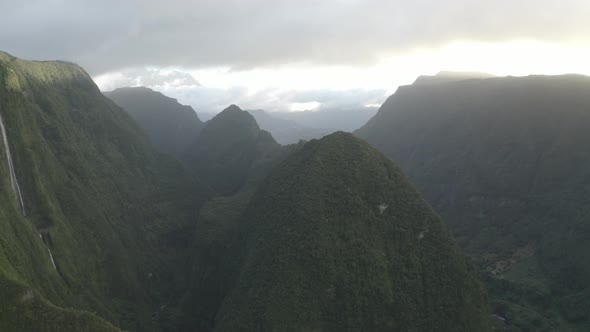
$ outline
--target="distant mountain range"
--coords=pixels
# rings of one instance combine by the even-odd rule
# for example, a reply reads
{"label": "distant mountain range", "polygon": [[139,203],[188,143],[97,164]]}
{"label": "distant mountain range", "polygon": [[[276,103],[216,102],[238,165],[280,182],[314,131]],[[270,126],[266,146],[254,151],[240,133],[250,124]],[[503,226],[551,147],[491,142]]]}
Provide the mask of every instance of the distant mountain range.
{"label": "distant mountain range", "polygon": [[272,117],[284,119],[292,120],[302,125],[307,127],[320,129],[325,128],[331,128],[338,131],[342,131],[351,132],[357,129],[368,121],[372,117],[375,115],[378,109],[377,107],[363,107],[365,108],[353,109],[325,109],[310,111],[286,112],[274,112],[270,113]]}
{"label": "distant mountain range", "polygon": [[[368,107],[360,109],[340,110],[331,109],[312,111],[280,112],[269,112],[262,110],[248,110],[255,118],[261,128],[271,133],[276,140],[282,145],[297,143],[300,139],[307,140],[318,138],[337,131],[345,131],[352,132],[367,122],[377,111],[378,107]],[[215,114],[205,113],[199,113],[201,117],[205,121],[215,116]]]}
{"label": "distant mountain range", "polygon": [[333,127],[329,128],[314,127],[302,125],[295,120],[291,120],[278,117],[281,114],[266,112],[262,110],[248,110],[249,113],[252,114],[262,129],[269,131],[278,142],[284,145],[297,143],[300,140],[308,140],[320,138],[336,131]]}
{"label": "distant mountain range", "polygon": [[590,78],[578,75],[483,78],[468,75],[459,80],[435,77],[418,79],[415,84],[402,87],[384,103],[377,114],[356,133],[398,163],[418,189],[442,216],[467,254],[473,257],[485,276],[492,295],[494,311],[515,329],[523,331],[587,331],[590,327],[590,230],[588,190],[590,186]]}

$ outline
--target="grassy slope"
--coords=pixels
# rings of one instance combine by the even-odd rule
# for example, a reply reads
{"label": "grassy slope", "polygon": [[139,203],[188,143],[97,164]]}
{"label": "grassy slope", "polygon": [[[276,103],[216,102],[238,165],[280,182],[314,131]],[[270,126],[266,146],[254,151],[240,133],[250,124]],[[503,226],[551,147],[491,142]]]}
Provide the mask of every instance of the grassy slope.
{"label": "grassy slope", "polygon": [[[337,133],[318,140],[311,141],[278,165],[257,192],[241,221],[243,235],[235,248],[236,254],[227,256],[228,271],[240,267],[236,282],[217,317],[216,331],[257,330],[282,331],[356,331],[364,330],[419,331],[484,331],[489,329],[485,292],[474,272],[448,234],[437,216],[415,191],[396,167],[373,148],[349,134]],[[389,205],[383,213],[378,210],[381,204]]]}
{"label": "grassy slope", "polygon": [[[73,306],[94,311],[118,325],[127,329],[148,331],[156,328],[151,319],[151,313],[170,292],[174,281],[174,258],[191,241],[184,234],[198,202],[203,200],[201,194],[190,189],[200,187],[184,175],[180,165],[156,153],[142,133],[124,112],[101,94],[88,75],[76,65],[58,62],[32,62],[19,60],[0,52],[0,109],[6,125],[16,168],[29,216],[25,219],[16,215],[13,199],[1,200],[0,227],[13,229],[14,238],[7,233],[0,234],[7,258],[0,260],[0,270],[7,279],[21,281],[55,304]],[[48,245],[54,254],[59,274],[52,270],[46,250],[38,239],[37,230],[45,235]],[[1,181],[6,182],[6,167],[4,158],[0,167]],[[11,196],[7,186],[1,186],[0,195]]]}

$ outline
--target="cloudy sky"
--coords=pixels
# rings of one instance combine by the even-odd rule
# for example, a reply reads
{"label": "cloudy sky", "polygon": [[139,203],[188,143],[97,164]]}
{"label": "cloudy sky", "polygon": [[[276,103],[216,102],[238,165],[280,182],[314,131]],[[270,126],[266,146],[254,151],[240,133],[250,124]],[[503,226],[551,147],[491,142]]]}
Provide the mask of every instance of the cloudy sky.
{"label": "cloudy sky", "polygon": [[58,59],[76,62],[90,72],[102,90],[131,85],[145,85],[164,92],[201,111],[216,112],[232,102],[246,108],[261,108],[269,110],[295,110],[317,108],[352,108],[378,104],[401,84],[409,84],[420,74],[433,74],[441,70],[478,71],[501,75],[590,73],[590,0],[504,0],[486,1],[464,0],[301,0],[297,1],[275,0],[167,0],[24,0],[14,1],[0,0],[0,49],[22,58],[43,60]]}

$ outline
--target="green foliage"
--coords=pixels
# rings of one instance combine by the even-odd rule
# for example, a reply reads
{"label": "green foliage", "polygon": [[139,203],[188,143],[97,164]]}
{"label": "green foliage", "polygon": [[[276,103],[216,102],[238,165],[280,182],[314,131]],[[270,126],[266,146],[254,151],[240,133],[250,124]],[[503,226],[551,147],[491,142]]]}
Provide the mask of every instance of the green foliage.
{"label": "green foliage", "polygon": [[0,330],[8,332],[34,331],[39,332],[80,331],[113,332],[120,331],[111,324],[91,313],[78,310],[60,308],[50,303],[33,290],[24,286],[20,285],[16,282],[4,279],[0,276],[0,288],[2,291],[2,297],[0,300]]}
{"label": "green foliage", "polygon": [[567,330],[586,331],[590,322],[590,310],[583,294],[588,294],[590,281],[590,153],[590,78],[582,76],[566,75],[554,77],[535,76],[519,78],[499,78],[416,85],[402,87],[384,103],[377,115],[356,133],[398,163],[417,187],[448,224],[459,243],[486,274],[492,297],[495,303],[509,303],[502,314],[512,317],[515,327],[524,331]]}
{"label": "green foliage", "polygon": [[240,233],[225,261],[226,271],[234,271],[235,280],[217,316],[216,331],[256,330],[289,331],[358,331],[365,330],[418,331],[485,331],[490,329],[485,292],[473,270],[449,236],[438,217],[421,198],[394,165],[374,149],[349,134],[337,133],[308,143],[300,150],[290,155],[274,169],[258,190],[239,223]]}
{"label": "green foliage", "polygon": [[[4,149],[0,155],[0,330],[4,331],[117,331],[117,327],[132,331],[224,330],[336,330],[489,331],[485,293],[471,267],[447,233],[442,223],[396,168],[377,151],[348,134],[338,133],[318,141],[281,148],[267,132],[261,131],[252,116],[233,105],[208,123],[193,145],[187,159],[192,171],[223,196],[208,200],[212,194],[175,160],[157,152],[128,114],[102,95],[83,69],[70,63],[23,61],[0,52],[0,106],[28,216],[21,216],[11,187]],[[564,306],[586,304],[582,298],[572,298]],[[56,268],[51,264],[48,249],[54,254]]]}
{"label": "green foliage", "polygon": [[[6,125],[17,175],[28,212],[27,218],[20,217],[10,188],[4,153],[0,163],[0,227],[3,231],[0,235],[0,277],[17,280],[56,305],[79,308],[94,312],[125,329],[147,331],[159,329],[151,318],[152,313],[186,284],[180,277],[191,239],[186,230],[191,228],[195,213],[208,194],[199,183],[187,176],[180,164],[156,152],[129,116],[112,102],[103,96],[87,74],[77,65],[57,62],[34,62],[19,60],[0,52],[0,66],[4,80],[0,85],[0,111]],[[53,269],[45,245],[52,250],[58,270]],[[43,233],[45,244],[38,236]],[[17,316],[26,320],[31,316]]]}

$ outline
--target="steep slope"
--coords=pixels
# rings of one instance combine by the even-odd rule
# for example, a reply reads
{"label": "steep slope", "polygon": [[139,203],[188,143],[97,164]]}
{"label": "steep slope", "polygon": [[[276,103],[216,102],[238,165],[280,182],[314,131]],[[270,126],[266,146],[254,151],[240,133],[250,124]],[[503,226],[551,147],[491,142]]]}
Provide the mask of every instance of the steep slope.
{"label": "steep slope", "polygon": [[240,220],[245,210],[251,201],[257,188],[275,165],[279,164],[282,160],[303,147],[305,142],[300,140],[299,144],[284,146],[268,155],[263,161],[257,161],[249,173],[245,184],[237,192],[230,196],[218,196],[205,203],[199,212],[199,216],[195,226],[195,234],[193,244],[190,277],[191,283],[187,291],[176,306],[182,314],[178,320],[182,322],[181,331],[211,331],[215,324],[215,318],[227,290],[235,278],[233,261],[226,262],[226,258],[235,256],[234,248],[230,245],[236,240],[239,230]]}
{"label": "steep slope", "polygon": [[295,121],[273,117],[272,113],[269,113],[262,110],[248,110],[249,113],[253,115],[260,127],[262,129],[270,132],[277,142],[283,145],[299,143],[299,140],[308,140],[320,138],[335,131],[334,130],[328,129],[306,127],[299,124]]}
{"label": "steep slope", "polygon": [[222,195],[230,195],[236,192],[245,185],[247,180],[255,175],[263,165],[274,159],[275,154],[281,150],[281,146],[274,140],[270,133],[260,129],[256,121],[252,115],[236,106],[232,105],[208,121],[193,145],[187,150],[186,161],[190,168],[215,190]]}
{"label": "steep slope", "polygon": [[85,71],[71,63],[22,61],[0,51],[0,112],[26,212],[24,217],[12,186],[7,149],[3,148],[0,155],[0,283],[8,286],[0,288],[2,321],[11,324],[6,330],[39,330],[38,325],[49,330],[84,329],[88,321],[96,322],[95,330],[114,329],[108,323],[81,311],[66,310],[53,306],[70,307],[92,311],[125,329],[147,331],[157,330],[158,326],[151,316],[178,284],[177,276],[184,250],[191,240],[185,233],[192,226],[194,211],[207,194],[200,185],[186,176],[178,163],[156,152],[129,116],[112,102],[103,96]]}
{"label": "steep slope", "polygon": [[[214,327],[216,314],[225,295],[225,291],[234,278],[232,264],[225,261],[226,257],[234,256],[231,245],[237,236],[240,219],[258,187],[274,166],[287,156],[301,148],[304,143],[281,146],[275,142],[270,134],[259,129],[255,119],[247,112],[239,110],[236,106],[231,106],[215,118],[206,123],[207,127],[203,130],[204,136],[198,138],[195,145],[201,152],[188,162],[197,175],[208,180],[212,187],[216,189],[219,195],[203,205],[196,223],[193,244],[190,277],[191,282],[184,296],[171,306],[182,314],[177,317],[182,331],[211,331]],[[233,180],[230,187],[222,187],[228,179]],[[223,169],[214,165],[224,165]]]}
{"label": "steep slope", "polygon": [[536,76],[517,78],[512,77],[462,81],[432,85],[415,85],[402,87],[384,103],[376,116],[356,132],[400,165],[419,190],[448,223],[464,249],[475,258],[488,275],[488,285],[493,291],[496,312],[517,329],[538,331],[571,330],[586,331],[589,327],[590,313],[590,243],[588,215],[590,208],[588,191],[590,181],[590,77],[567,75],[552,77]]}
{"label": "steep slope", "polygon": [[415,191],[396,167],[376,150],[350,134],[336,133],[319,140],[313,140],[289,156],[274,169],[258,190],[240,221],[240,235],[234,243],[235,254],[225,255],[227,271],[234,271],[237,277],[217,316],[215,331],[359,331],[488,331],[488,315],[483,288],[458,248],[448,235],[441,221]]}
{"label": "steep slope", "polygon": [[181,158],[189,145],[193,143],[203,126],[203,124],[194,110],[189,106],[179,104],[176,99],[170,98],[160,93],[145,87],[126,87],[103,93],[109,98],[126,111],[139,125],[149,137],[156,147],[163,152]]}

